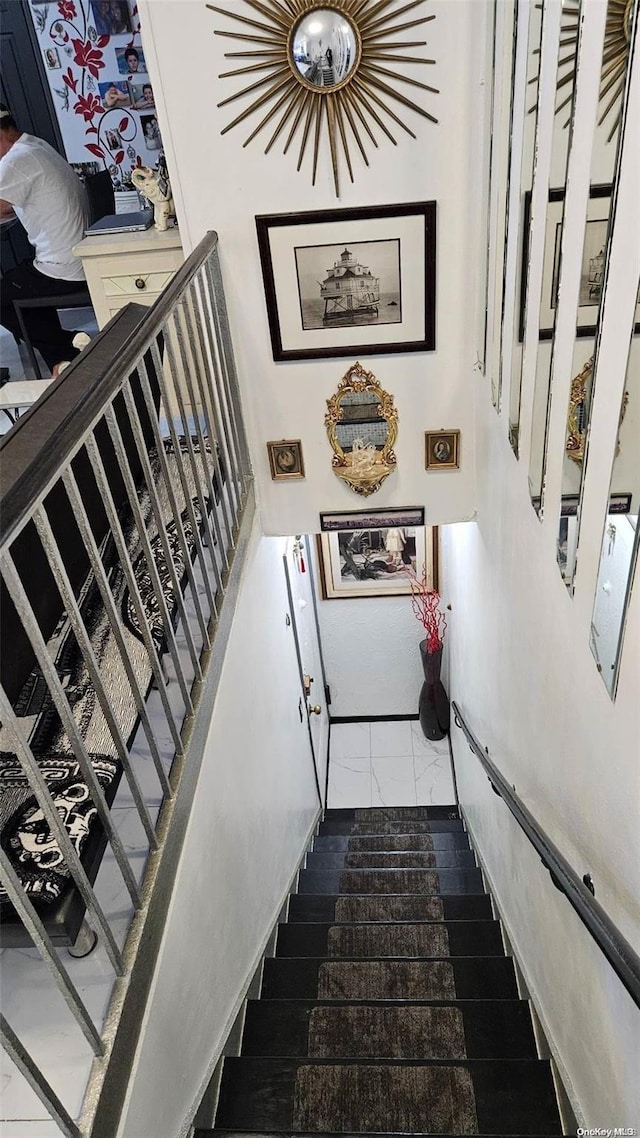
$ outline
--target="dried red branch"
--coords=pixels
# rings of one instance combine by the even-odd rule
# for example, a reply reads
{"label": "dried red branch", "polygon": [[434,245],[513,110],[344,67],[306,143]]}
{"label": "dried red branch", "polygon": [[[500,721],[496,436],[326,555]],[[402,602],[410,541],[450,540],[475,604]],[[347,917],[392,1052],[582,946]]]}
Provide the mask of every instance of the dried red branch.
{"label": "dried red branch", "polygon": [[411,603],[414,614],[425,629],[426,647],[427,652],[431,654],[437,652],[442,648],[447,626],[447,622],[444,614],[440,609],[441,596],[436,590],[429,589],[427,581],[427,570],[425,565],[419,578],[410,568],[406,567],[405,571],[409,580],[411,591]]}

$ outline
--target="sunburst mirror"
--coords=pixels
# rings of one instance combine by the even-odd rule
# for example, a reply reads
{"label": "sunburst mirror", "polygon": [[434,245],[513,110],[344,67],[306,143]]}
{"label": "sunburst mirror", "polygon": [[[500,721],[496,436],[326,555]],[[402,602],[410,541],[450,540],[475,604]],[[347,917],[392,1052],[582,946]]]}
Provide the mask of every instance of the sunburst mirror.
{"label": "sunburst mirror", "polygon": [[[367,146],[377,147],[382,135],[396,145],[394,125],[415,139],[417,135],[395,110],[411,110],[434,123],[438,120],[422,106],[403,93],[400,84],[437,96],[438,90],[403,72],[399,65],[432,65],[436,61],[406,52],[426,46],[426,40],[395,38],[436,18],[432,15],[422,15],[418,12],[428,0],[412,0],[399,6],[396,0],[235,0],[233,11],[207,3],[209,9],[242,25],[242,30],[215,30],[215,34],[247,44],[247,50],[225,52],[225,58],[246,61],[232,70],[219,74],[221,79],[255,75],[255,80],[217,104],[220,108],[255,92],[257,97],[221,131],[223,135],[255,113],[266,111],[242,145],[246,146],[265,126],[275,127],[264,149],[267,154],[288,127],[283,150],[286,154],[299,131],[298,172],[308,150],[312,150],[312,181],[315,185],[320,147],[328,140],[336,194],[339,198],[339,167],[342,154],[350,179],[354,181],[352,154],[354,143],[368,166]],[[245,14],[234,10],[242,3]],[[411,11],[412,19],[402,19]]]}
{"label": "sunburst mirror", "polygon": [[[598,126],[603,125],[608,118],[610,127],[607,142],[611,141],[619,125],[621,114],[622,94],[625,80],[636,0],[608,0],[599,97],[599,109]],[[556,107],[556,115],[573,105],[573,97],[580,18],[581,0],[563,0],[560,47],[566,50],[558,61],[558,92],[566,91],[565,97],[561,99]],[[570,113],[562,126],[569,127]]]}

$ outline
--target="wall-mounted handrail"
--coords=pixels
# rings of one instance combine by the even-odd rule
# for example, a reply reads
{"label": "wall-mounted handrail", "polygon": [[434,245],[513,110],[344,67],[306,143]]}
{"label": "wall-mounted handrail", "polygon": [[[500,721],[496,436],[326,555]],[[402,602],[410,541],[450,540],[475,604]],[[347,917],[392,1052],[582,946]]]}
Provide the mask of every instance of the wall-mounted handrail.
{"label": "wall-mounted handrail", "polygon": [[538,853],[554,884],[565,896],[601,950],[637,1006],[640,1006],[640,958],[569,863],[547,835],[482,747],[465,721],[457,703],[453,701],[452,706],[456,724],[463,732],[470,747],[484,768],[495,792],[502,798],[522,830]]}

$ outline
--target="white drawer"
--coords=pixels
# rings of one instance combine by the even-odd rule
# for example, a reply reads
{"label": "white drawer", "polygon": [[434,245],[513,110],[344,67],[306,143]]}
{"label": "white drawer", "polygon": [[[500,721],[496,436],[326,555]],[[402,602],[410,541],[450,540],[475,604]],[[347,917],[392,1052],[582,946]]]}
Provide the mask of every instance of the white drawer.
{"label": "white drawer", "polygon": [[117,299],[121,305],[130,301],[145,303],[148,297],[149,303],[158,296],[170,281],[176,272],[176,267],[164,270],[138,271],[135,275],[129,274],[117,274],[102,277],[102,284],[104,292],[110,304]]}

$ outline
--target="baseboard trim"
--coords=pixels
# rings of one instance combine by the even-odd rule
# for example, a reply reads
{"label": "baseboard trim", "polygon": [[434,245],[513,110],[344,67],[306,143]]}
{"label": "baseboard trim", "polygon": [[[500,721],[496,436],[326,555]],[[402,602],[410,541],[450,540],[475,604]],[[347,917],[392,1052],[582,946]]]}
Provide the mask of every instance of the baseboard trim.
{"label": "baseboard trim", "polygon": [[420,716],[416,713],[410,714],[369,715],[357,716],[330,716],[330,724],[334,725],[336,724],[366,722],[408,721],[417,721]]}
{"label": "baseboard trim", "polygon": [[265,958],[276,933],[278,924],[287,908],[290,897],[295,888],[298,875],[307,855],[312,840],[316,832],[323,813],[319,807],[304,840],[302,851],[293,873],[275,909],[275,914],[255,956],[244,983],[219,1036],[208,1065],[206,1074],[201,1083],[193,1103],[179,1133],[178,1138],[189,1138],[194,1129],[194,1122],[220,1061],[224,1057],[227,1043],[235,1028],[240,1015],[244,1013],[246,1002],[251,996],[251,988],[260,976]]}
{"label": "baseboard trim", "polygon": [[469,834],[473,848],[490,893],[493,907],[503,927],[503,936],[507,942],[507,950],[514,960],[519,986],[524,989],[522,996],[530,1002],[536,1042],[540,1051],[540,1038],[548,1055],[556,1088],[564,1134],[575,1134],[577,1130],[586,1128],[587,1124],[578,1101],[569,1073],[563,1061],[546,1018],[542,1012],[528,970],[524,964],[509,922],[498,899],[498,895],[493,878],[482,855],[472,827],[463,806],[458,804],[465,828]]}

